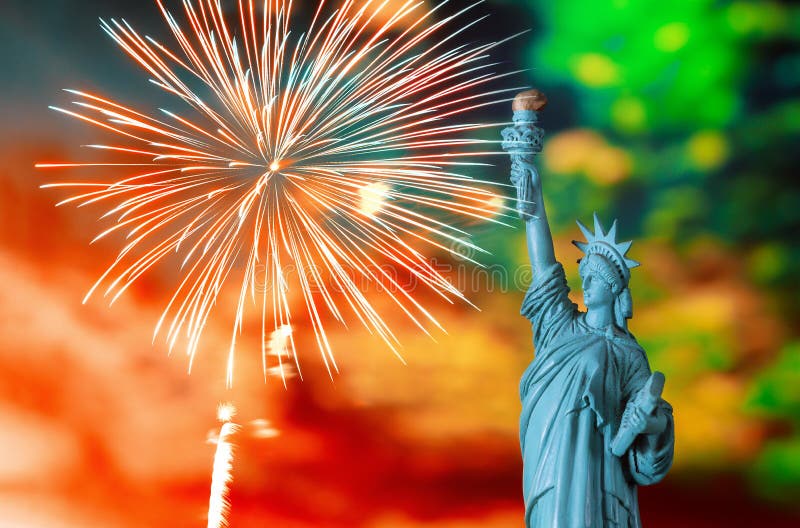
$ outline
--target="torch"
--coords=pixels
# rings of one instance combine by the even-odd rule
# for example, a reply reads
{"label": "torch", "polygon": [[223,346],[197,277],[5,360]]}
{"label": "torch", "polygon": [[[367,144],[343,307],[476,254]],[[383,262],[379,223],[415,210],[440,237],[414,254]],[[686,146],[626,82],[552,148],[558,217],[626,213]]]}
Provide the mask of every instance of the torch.
{"label": "torch", "polygon": [[523,220],[536,219],[536,200],[540,199],[540,192],[538,175],[534,163],[534,156],[541,152],[544,130],[536,126],[539,116],[539,112],[547,105],[547,99],[543,93],[535,89],[517,94],[513,102],[513,125],[506,128],[501,132],[503,139],[502,148],[510,154],[512,163],[511,172],[511,181],[517,191],[517,209],[520,216]]}

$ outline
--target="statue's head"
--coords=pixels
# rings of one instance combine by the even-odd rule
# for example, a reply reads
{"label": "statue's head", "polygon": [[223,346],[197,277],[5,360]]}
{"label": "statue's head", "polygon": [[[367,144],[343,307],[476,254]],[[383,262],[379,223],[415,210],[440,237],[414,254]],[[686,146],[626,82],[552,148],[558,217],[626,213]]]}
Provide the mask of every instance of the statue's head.
{"label": "statue's head", "polygon": [[632,303],[628,285],[630,274],[630,269],[639,265],[636,261],[626,258],[626,254],[631,245],[631,241],[620,243],[616,243],[616,220],[605,234],[596,213],[594,219],[595,232],[593,233],[579,221],[578,226],[586,237],[586,242],[572,242],[587,255],[580,260],[579,269],[583,284],[584,302],[588,309],[612,307],[616,324],[621,328],[627,329],[626,320],[632,316]]}
{"label": "statue's head", "polygon": [[597,254],[591,254],[581,260],[579,267],[584,295],[584,304],[589,308],[612,305],[616,297],[624,288],[620,279],[617,275],[613,265],[605,258]]}

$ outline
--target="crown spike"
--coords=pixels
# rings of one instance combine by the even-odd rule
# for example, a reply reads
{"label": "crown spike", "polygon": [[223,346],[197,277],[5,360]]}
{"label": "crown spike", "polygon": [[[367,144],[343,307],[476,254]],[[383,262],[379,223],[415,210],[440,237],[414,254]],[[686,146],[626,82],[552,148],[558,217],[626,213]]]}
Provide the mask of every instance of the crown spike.
{"label": "crown spike", "polygon": [[594,234],[590,231],[588,227],[583,224],[580,220],[577,220],[577,224],[582,232],[588,243],[594,242],[595,238]]}
{"label": "crown spike", "polygon": [[593,215],[594,222],[595,238],[597,239],[601,239],[605,238],[605,234],[596,211]]}
{"label": "crown spike", "polygon": [[583,242],[577,241],[572,241],[573,244],[577,247],[585,254],[586,254],[588,248],[588,244]]}
{"label": "crown spike", "polygon": [[618,224],[616,218],[612,223],[607,233],[604,233],[602,225],[596,212],[593,214],[594,226],[594,234],[591,230],[578,219],[577,223],[587,242],[572,241],[577,246],[585,255],[598,254],[614,262],[621,275],[626,284],[629,277],[629,270],[640,265],[637,261],[630,259],[625,256],[632,244],[632,241],[616,242],[617,228]]}
{"label": "crown spike", "polygon": [[611,226],[605,236],[605,240],[610,243],[614,244],[616,239],[617,225],[617,219],[614,219],[614,220]]}

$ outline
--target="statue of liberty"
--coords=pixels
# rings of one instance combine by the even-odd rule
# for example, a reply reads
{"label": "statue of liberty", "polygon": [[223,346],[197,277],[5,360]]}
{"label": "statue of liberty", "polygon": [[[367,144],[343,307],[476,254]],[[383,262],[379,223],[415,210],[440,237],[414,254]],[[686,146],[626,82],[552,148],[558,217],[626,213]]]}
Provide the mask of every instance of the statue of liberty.
{"label": "statue of liberty", "polygon": [[671,406],[660,397],[664,379],[662,373],[651,373],[645,353],[626,326],[633,313],[629,287],[630,269],[639,264],[625,256],[632,242],[616,242],[616,221],[606,233],[595,214],[593,232],[578,222],[587,241],[574,243],[585,253],[579,264],[586,312],[580,311],[568,298],[569,290],[562,265],[555,258],[551,233],[543,204],[541,183],[532,158],[540,151],[543,131],[534,125],[547,100],[542,93],[535,90],[519,94],[514,101],[514,126],[503,130],[503,148],[512,155],[511,180],[518,190],[517,208],[525,224],[533,279],[520,311],[532,323],[535,357],[521,378],[520,390],[522,405],[520,424],[526,527],[549,528],[582,527],[641,527],[636,488],[661,481],[672,465],[674,429]]}

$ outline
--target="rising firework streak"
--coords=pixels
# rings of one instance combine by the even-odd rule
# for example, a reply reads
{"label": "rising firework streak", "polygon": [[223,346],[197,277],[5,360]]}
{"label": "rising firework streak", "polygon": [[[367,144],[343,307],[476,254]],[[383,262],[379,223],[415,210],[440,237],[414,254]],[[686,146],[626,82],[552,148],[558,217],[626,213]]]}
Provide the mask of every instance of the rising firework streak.
{"label": "rising firework streak", "polygon": [[207,528],[219,528],[228,525],[226,517],[230,509],[230,503],[227,497],[230,483],[232,479],[231,475],[233,456],[233,446],[229,439],[240,427],[231,421],[236,413],[236,408],[231,404],[225,403],[218,406],[217,417],[222,423],[216,445],[210,493]]}
{"label": "rising firework streak", "polygon": [[[108,137],[105,143],[88,146],[106,158],[82,162],[37,164],[43,168],[78,168],[92,175],[83,180],[43,185],[79,190],[59,204],[105,204],[104,220],[112,222],[95,240],[120,232],[126,243],[86,297],[99,290],[114,303],[131,284],[158,264],[180,262],[181,273],[155,332],[164,332],[170,348],[184,346],[192,364],[211,312],[224,285],[238,287],[227,365],[227,384],[233,381],[235,347],[249,309],[260,315],[264,378],[270,373],[266,354],[271,332],[290,326],[295,302],[305,308],[318,348],[331,375],[337,368],[323,322],[358,320],[397,352],[398,340],[384,318],[366,296],[362,285],[369,283],[423,331],[439,324],[404,283],[413,283],[449,301],[466,299],[430,262],[425,251],[450,251],[469,235],[455,225],[470,218],[501,223],[508,211],[488,184],[463,174],[468,166],[484,166],[479,157],[501,153],[493,141],[476,139],[475,132],[505,123],[468,123],[458,119],[474,109],[508,101],[521,87],[493,88],[495,81],[515,73],[495,74],[487,53],[500,42],[461,46],[454,41],[474,29],[482,19],[469,18],[478,2],[451,15],[441,15],[446,1],[429,10],[425,2],[345,1],[334,7],[321,0],[307,28],[291,27],[293,1],[240,2],[234,16],[226,17],[220,1],[183,1],[183,20],[157,2],[174,39],[170,46],[138,32],[124,20],[101,21],[102,29],[145,71],[154,85],[175,97],[177,109],[134,109],[104,95],[71,89],[74,107],[53,109],[100,128]],[[290,335],[288,356],[299,373],[299,360]]]}

